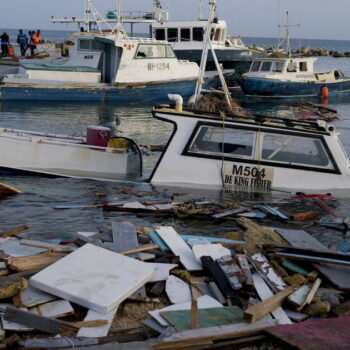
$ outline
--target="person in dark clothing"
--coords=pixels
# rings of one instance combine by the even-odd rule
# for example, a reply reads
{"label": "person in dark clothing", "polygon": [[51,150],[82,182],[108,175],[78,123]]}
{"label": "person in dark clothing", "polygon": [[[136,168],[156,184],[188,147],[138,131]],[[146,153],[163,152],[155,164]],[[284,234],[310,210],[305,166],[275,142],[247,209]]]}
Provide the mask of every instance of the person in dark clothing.
{"label": "person in dark clothing", "polygon": [[20,29],[17,38],[17,42],[20,46],[21,54],[22,57],[24,57],[28,46],[28,40],[27,36],[23,33],[22,29]]}
{"label": "person in dark clothing", "polygon": [[2,56],[7,56],[8,54],[8,48],[10,43],[8,34],[5,31],[0,37],[1,42],[1,46]]}
{"label": "person in dark clothing", "polygon": [[31,54],[31,56],[34,56],[34,51],[36,48],[36,43],[33,38],[34,34],[35,36],[35,31],[29,31],[29,46]]}

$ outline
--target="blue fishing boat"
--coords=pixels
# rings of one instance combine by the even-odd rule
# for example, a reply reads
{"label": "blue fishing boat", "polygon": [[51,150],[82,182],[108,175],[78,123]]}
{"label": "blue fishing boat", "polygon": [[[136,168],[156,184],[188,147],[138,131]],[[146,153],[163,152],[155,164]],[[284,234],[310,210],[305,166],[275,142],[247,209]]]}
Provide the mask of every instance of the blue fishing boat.
{"label": "blue fishing boat", "polygon": [[286,57],[284,58],[263,58],[255,59],[252,63],[249,72],[243,74],[240,81],[240,85],[244,93],[248,96],[253,96],[273,98],[318,97],[317,96],[325,97],[334,96],[350,92],[350,77],[345,77],[343,73],[339,70],[335,69],[330,72],[314,72],[314,63],[317,58],[300,58]]}

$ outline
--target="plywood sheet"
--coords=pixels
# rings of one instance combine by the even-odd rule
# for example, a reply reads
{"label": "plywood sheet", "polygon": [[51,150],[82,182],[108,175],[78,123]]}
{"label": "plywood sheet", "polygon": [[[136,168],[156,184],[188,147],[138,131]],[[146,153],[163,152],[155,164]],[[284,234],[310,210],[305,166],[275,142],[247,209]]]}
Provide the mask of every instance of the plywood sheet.
{"label": "plywood sheet", "polygon": [[111,251],[89,244],[87,244],[31,277],[30,282],[32,286],[51,294],[55,295],[93,310],[97,312],[106,313],[112,310],[135,291],[141,287],[153,277],[154,273],[154,269],[147,264]]}
{"label": "plywood sheet", "polygon": [[169,226],[163,226],[156,230],[159,235],[169,247],[174,254],[179,257],[181,262],[187,270],[191,271],[195,271],[202,270],[201,264],[197,262],[192,250],[183,240],[173,228]]}

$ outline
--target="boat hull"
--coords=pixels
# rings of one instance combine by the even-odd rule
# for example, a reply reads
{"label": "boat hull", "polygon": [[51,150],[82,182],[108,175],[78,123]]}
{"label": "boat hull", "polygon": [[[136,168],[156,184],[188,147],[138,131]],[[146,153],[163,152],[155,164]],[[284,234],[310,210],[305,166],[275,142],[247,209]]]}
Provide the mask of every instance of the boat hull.
{"label": "boat hull", "polygon": [[[110,86],[74,86],[74,84],[57,85],[31,84],[5,84],[0,86],[0,100],[60,101],[125,101],[164,100],[168,98],[168,94],[180,94],[183,96],[189,96],[194,93],[196,84],[195,79],[190,81],[183,81],[159,84],[153,84],[140,86],[119,88]],[[205,78],[205,88],[217,88],[219,81],[217,76]]]}
{"label": "boat hull", "polygon": [[313,97],[322,96],[321,88],[325,86],[328,88],[329,96],[337,96],[337,95],[350,92],[350,78],[338,81],[330,82],[302,82],[282,81],[270,79],[249,77],[243,77],[240,81],[240,85],[244,93],[248,96],[255,96],[273,98],[284,98],[307,97]]}
{"label": "boat hull", "polygon": [[[217,56],[219,62],[223,65],[224,69],[234,69],[236,74],[242,74],[248,71],[250,67],[252,60],[262,55],[262,53],[255,51],[244,49],[216,49],[215,52]],[[200,63],[201,60],[202,50],[198,49],[174,49],[178,59],[187,60],[195,62]],[[207,65],[207,69],[215,69],[215,64],[211,53],[209,50],[208,54]]]}
{"label": "boat hull", "polygon": [[127,176],[136,178],[141,176],[141,159],[137,150],[117,149],[111,149],[100,147],[89,146],[75,142],[70,143],[65,141],[45,138],[38,135],[20,136],[18,132],[0,132],[0,173],[8,174],[15,173],[33,175],[59,176],[96,179],[105,180],[118,180],[123,179]]}

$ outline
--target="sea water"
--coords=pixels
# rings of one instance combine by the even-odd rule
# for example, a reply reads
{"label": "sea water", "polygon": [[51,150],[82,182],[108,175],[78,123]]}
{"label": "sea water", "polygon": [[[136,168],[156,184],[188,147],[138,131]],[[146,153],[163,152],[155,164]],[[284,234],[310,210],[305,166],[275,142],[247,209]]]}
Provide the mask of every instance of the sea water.
{"label": "sea water", "polygon": [[[25,233],[26,237],[41,239],[50,239],[73,235],[78,231],[87,231],[110,230],[111,221],[130,221],[140,226],[172,225],[181,233],[196,234],[220,234],[237,229],[231,220],[219,225],[208,222],[203,227],[203,221],[194,219],[185,221],[168,217],[138,216],[131,213],[105,212],[101,209],[78,209],[54,210],[54,206],[75,204],[84,205],[99,204],[108,202],[138,199],[118,192],[122,186],[131,186],[137,191],[149,191],[158,190],[166,198],[168,193],[181,192],[182,196],[177,198],[182,200],[194,198],[219,200],[225,198],[235,199],[237,194],[227,194],[217,191],[152,186],[143,181],[118,183],[66,178],[19,177],[1,176],[0,181],[8,182],[22,189],[25,193],[0,199],[0,232],[25,224],[30,227]],[[145,145],[166,143],[172,131],[172,125],[152,118],[151,107],[160,101],[146,101],[142,103],[107,103],[101,109],[101,103],[23,102],[0,102],[0,127],[6,127],[29,130],[72,135],[83,135],[90,124],[105,125],[113,121],[116,115],[120,119],[119,134],[133,139],[139,144]],[[341,139],[348,154],[350,154],[350,96],[339,99],[329,99],[330,107],[338,111],[340,119],[333,123],[341,134]],[[251,102],[238,94],[238,101],[251,112],[287,117],[292,115],[292,106],[287,102]],[[315,69],[325,71],[337,67],[350,77],[350,58],[319,57]],[[159,157],[159,152],[144,154],[144,181],[149,177]],[[339,214],[344,217],[349,216],[350,194],[344,193],[336,203]],[[328,242],[340,240],[341,234],[321,228],[317,232],[321,240]],[[322,41],[324,46],[318,41],[318,45],[309,44],[313,47],[321,47],[327,49],[339,49],[336,41]],[[51,39],[58,38],[64,39],[67,33],[50,33],[43,30],[43,38]],[[268,199],[273,198],[279,200],[290,197],[290,193],[273,192]],[[350,46],[350,42],[341,42],[342,51],[347,51]],[[247,199],[264,200],[263,196],[251,195]],[[255,45],[264,45],[259,38],[255,38]],[[318,103],[322,101],[312,101]]]}

